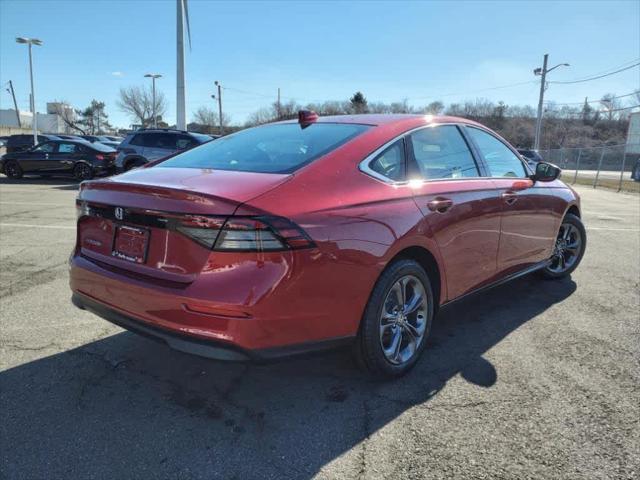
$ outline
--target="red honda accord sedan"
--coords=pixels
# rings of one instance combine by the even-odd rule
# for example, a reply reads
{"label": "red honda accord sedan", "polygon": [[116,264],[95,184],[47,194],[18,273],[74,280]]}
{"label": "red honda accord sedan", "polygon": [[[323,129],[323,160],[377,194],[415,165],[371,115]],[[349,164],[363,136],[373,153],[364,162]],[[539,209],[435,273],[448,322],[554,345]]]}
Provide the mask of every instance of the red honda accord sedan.
{"label": "red honda accord sedan", "polygon": [[301,112],[299,119],[250,128],[118,176],[81,183],[78,200],[77,242],[71,257],[70,283],[75,304],[127,329],[158,339],[178,350],[221,360],[264,359],[351,343],[361,363],[376,375],[397,376],[410,369],[424,350],[437,308],[471,293],[537,270],[550,279],[568,275],[578,266],[587,244],[578,195],[558,179],[559,168],[541,161],[533,173],[511,145],[484,126],[461,118],[417,115],[364,115],[319,117],[312,112]]}

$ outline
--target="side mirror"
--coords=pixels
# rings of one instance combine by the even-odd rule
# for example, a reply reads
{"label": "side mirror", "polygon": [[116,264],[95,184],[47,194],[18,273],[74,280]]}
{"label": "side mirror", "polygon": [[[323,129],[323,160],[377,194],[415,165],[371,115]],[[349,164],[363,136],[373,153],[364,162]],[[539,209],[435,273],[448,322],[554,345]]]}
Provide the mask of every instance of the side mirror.
{"label": "side mirror", "polygon": [[555,165],[550,163],[544,162],[539,162],[536,164],[535,173],[533,176],[534,181],[546,182],[550,182],[558,179],[561,173],[561,169]]}

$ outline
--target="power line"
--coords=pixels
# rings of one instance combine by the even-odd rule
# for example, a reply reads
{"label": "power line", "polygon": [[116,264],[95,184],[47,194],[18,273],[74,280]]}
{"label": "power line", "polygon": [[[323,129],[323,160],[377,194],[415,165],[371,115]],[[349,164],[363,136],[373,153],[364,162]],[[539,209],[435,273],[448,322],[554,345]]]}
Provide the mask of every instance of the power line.
{"label": "power line", "polygon": [[640,107],[640,104],[639,103],[638,105],[627,107],[610,110],[602,110],[605,112],[615,112],[620,111],[627,110]]}
{"label": "power line", "polygon": [[640,61],[636,63],[631,65],[623,68],[621,68],[612,72],[596,76],[570,81],[552,81],[547,83],[560,84],[570,84],[581,83],[590,81],[595,80],[609,76],[622,72],[640,65]]}
{"label": "power line", "polygon": [[[556,106],[582,105],[584,105],[585,101],[579,102],[558,103],[553,101],[548,101],[544,104],[548,105],[552,104]],[[608,100],[613,100],[623,98],[625,98],[636,94],[638,92],[632,92],[627,94],[613,97]],[[595,103],[599,103],[602,101],[600,100],[591,100],[593,101],[589,101],[585,102],[588,104]]]}

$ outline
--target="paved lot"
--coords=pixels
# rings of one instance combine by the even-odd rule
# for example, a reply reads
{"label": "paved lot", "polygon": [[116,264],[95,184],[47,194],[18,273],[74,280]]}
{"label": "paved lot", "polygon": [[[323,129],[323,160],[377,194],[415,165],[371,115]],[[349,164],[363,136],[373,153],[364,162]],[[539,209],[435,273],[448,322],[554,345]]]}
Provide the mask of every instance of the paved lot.
{"label": "paved lot", "polygon": [[589,244],[583,263],[570,280],[550,283],[530,276],[442,311],[430,349],[410,375],[388,384],[363,379],[345,351],[264,366],[219,363],[179,353],[124,331],[70,305],[66,261],[74,240],[74,184],[55,181],[8,182],[3,177],[0,181],[0,423],[1,477],[9,479],[132,478],[210,479],[403,478],[637,478],[640,471],[640,197],[581,187]]}

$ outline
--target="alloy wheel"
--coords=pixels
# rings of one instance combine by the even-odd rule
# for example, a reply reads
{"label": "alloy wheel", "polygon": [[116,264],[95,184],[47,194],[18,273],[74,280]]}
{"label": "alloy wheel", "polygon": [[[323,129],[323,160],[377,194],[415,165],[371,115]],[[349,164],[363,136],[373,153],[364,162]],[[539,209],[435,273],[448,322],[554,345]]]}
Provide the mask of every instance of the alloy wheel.
{"label": "alloy wheel", "polygon": [[19,171],[17,166],[14,162],[10,162],[5,166],[5,170],[6,174],[9,178],[13,178],[19,175]]}
{"label": "alloy wheel", "polygon": [[572,268],[580,256],[582,245],[582,237],[580,231],[572,223],[563,223],[560,228],[555,245],[554,250],[548,270],[554,273],[562,273]]}
{"label": "alloy wheel", "polygon": [[86,180],[91,178],[92,176],[92,171],[90,166],[86,164],[82,163],[80,163],[76,168],[76,178],[79,180]]}
{"label": "alloy wheel", "polygon": [[423,340],[427,324],[428,304],[427,295],[421,281],[413,275],[406,275],[397,280],[387,294],[385,299],[380,317],[380,341],[386,360],[395,365],[400,365],[409,361],[415,354]]}

